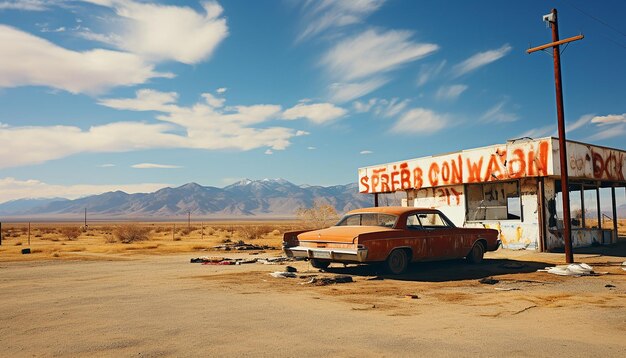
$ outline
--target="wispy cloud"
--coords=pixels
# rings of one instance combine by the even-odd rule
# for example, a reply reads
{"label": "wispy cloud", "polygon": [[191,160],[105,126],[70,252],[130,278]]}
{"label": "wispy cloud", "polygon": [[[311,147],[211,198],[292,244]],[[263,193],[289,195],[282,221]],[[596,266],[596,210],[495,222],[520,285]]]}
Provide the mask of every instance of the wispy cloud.
{"label": "wispy cloud", "polygon": [[521,138],[525,137],[534,138],[532,139],[538,138],[555,135],[556,131],[556,126],[554,125],[548,125],[543,127],[535,128],[531,129],[518,135],[517,138]]}
{"label": "wispy cloud", "polygon": [[584,126],[590,122],[594,117],[595,116],[588,114],[590,115],[584,115],[582,116],[577,120],[573,123],[566,122],[565,125],[566,132],[569,132],[574,131]]}
{"label": "wispy cloud", "polygon": [[373,152],[369,150],[364,150],[360,151],[361,156],[362,155],[366,155],[374,153]]}
{"label": "wispy cloud", "polygon": [[384,31],[369,29],[359,34],[341,40],[322,57],[321,64],[325,67],[331,78],[337,81],[330,86],[331,98],[337,102],[348,101],[367,94],[385,84],[388,80],[385,75],[409,63],[429,55],[438,49],[438,45],[427,43],[418,43],[411,40],[413,33],[409,31],[398,31],[392,30]]}
{"label": "wispy cloud", "polygon": [[271,155],[275,153],[271,150],[271,149],[267,149],[264,153],[266,155]]}
{"label": "wispy cloud", "polygon": [[37,85],[53,87],[73,93],[97,93],[112,87],[141,84],[152,78],[159,77],[171,78],[173,74],[156,72],[153,65],[146,62],[139,56],[128,53],[99,49],[80,52],[65,49],[43,39],[6,25],[0,25],[0,87],[14,87],[28,85]]}
{"label": "wispy cloud", "polygon": [[626,137],[626,124],[620,124],[615,126],[608,128],[603,129],[588,137],[584,140],[587,141],[601,140],[619,137]]}
{"label": "wispy cloud", "polygon": [[49,1],[37,0],[9,0],[5,1],[0,1],[0,10],[12,10],[35,11],[43,11],[47,10],[50,3]]}
{"label": "wispy cloud", "polygon": [[446,64],[445,59],[440,62],[435,64],[425,64],[420,66],[420,70],[417,79],[417,87],[422,86],[441,73]]}
{"label": "wispy cloud", "polygon": [[372,112],[374,115],[387,118],[394,117],[400,114],[407,107],[410,102],[409,99],[400,100],[399,98],[392,98],[391,100],[375,98],[371,98],[367,102],[355,101],[353,104],[354,110],[358,113]]}
{"label": "wispy cloud", "polygon": [[95,34],[87,32],[82,35],[95,40],[100,40],[123,50],[140,55],[145,58],[156,61],[167,60],[174,60],[182,63],[191,64],[198,63],[209,58],[218,46],[228,35],[228,29],[226,20],[222,15],[223,9],[217,2],[207,1],[202,3],[204,13],[200,13],[191,8],[182,6],[171,6],[152,4],[128,0],[82,0],[84,1],[112,8],[125,24],[121,26],[117,25],[111,28],[112,34]]}
{"label": "wispy cloud", "polygon": [[418,134],[425,135],[437,132],[446,127],[449,122],[448,116],[443,114],[439,114],[431,110],[422,108],[414,108],[404,113],[400,118],[399,118],[391,129],[391,132],[401,134]]}
{"label": "wispy cloud", "polygon": [[313,146],[308,146],[307,149],[310,150],[316,150],[317,148]]}
{"label": "wispy cloud", "polygon": [[512,48],[508,43],[498,49],[481,52],[474,55],[462,62],[454,66],[453,71],[453,76],[458,77],[464,75],[484,66],[496,61],[503,57],[510,52]]}
{"label": "wispy cloud", "polygon": [[98,167],[103,168],[115,167],[115,164],[108,163],[104,164],[98,165]]}
{"label": "wispy cloud", "polygon": [[453,85],[442,86],[436,91],[435,98],[439,100],[455,100],[469,87],[466,85],[457,84]]}
{"label": "wispy cloud", "polygon": [[112,191],[121,190],[127,193],[143,193],[152,192],[171,185],[163,183],[114,184],[98,185],[86,184],[68,185],[50,184],[35,179],[21,180],[10,177],[0,178],[0,202],[25,198],[48,198],[61,197],[71,199],[82,197],[89,195],[94,195]]}
{"label": "wispy cloud", "polygon": [[141,169],[175,169],[182,168],[181,166],[173,165],[160,164],[150,163],[138,163],[140,164],[135,164],[131,166],[132,168]]}
{"label": "wispy cloud", "polygon": [[596,116],[591,119],[591,122],[600,125],[626,123],[626,113],[622,114],[614,114],[603,116]]}
{"label": "wispy cloud", "polygon": [[517,121],[520,117],[518,115],[512,112],[506,110],[507,101],[503,100],[487,110],[480,118],[481,122],[486,123],[505,123]]}
{"label": "wispy cloud", "polygon": [[306,39],[332,29],[332,30],[363,22],[363,20],[382,6],[385,0],[359,0],[341,1],[323,0],[321,1],[312,1],[302,2],[302,10],[305,15],[304,19],[306,26],[299,36],[298,41]]}
{"label": "wispy cloud", "polygon": [[317,124],[321,124],[335,120],[346,115],[347,111],[342,108],[329,103],[323,103],[309,104],[301,103],[284,111],[283,118],[291,120],[299,118],[305,118]]}
{"label": "wispy cloud", "polygon": [[224,94],[227,90],[227,88],[223,87],[218,88],[216,91],[218,94]]}

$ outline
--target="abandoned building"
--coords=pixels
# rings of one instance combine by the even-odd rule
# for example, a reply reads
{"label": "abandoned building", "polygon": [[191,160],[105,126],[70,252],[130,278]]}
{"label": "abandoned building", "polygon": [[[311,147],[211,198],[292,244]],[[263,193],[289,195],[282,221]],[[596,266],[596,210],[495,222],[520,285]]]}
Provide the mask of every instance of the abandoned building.
{"label": "abandoned building", "polygon": [[[408,206],[436,208],[445,213],[458,227],[487,227],[499,230],[503,247],[514,249],[522,248],[549,251],[564,247],[560,174],[559,143],[557,138],[548,137],[537,139],[526,138],[511,140],[506,143],[445,154],[359,168],[359,192],[375,194],[376,205],[379,193],[402,193],[402,206]],[[577,247],[615,243],[618,238],[618,205],[626,200],[626,151],[571,141],[567,141],[567,148],[572,246]]]}

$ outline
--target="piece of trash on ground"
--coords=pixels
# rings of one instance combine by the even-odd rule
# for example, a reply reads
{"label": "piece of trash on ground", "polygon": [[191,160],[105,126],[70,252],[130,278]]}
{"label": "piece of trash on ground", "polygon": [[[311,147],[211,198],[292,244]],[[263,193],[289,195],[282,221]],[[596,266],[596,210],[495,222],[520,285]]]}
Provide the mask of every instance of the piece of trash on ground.
{"label": "piece of trash on ground", "polygon": [[607,284],[603,287],[608,288],[615,288],[616,286],[611,284]]}
{"label": "piece of trash on ground", "polygon": [[233,243],[229,242],[219,245],[213,247],[214,249],[227,251],[236,250],[258,250],[273,249],[275,248],[265,245],[257,245],[246,243],[242,241],[238,241]]}
{"label": "piece of trash on ground", "polygon": [[493,277],[489,277],[487,278],[483,278],[479,280],[479,283],[484,284],[494,285],[495,284],[499,282],[499,280],[495,279],[491,278]]}
{"label": "piece of trash on ground", "polygon": [[315,277],[312,277],[307,281],[300,284],[309,284],[317,286],[324,286],[332,284],[343,283],[347,283],[354,282],[352,276],[341,275],[331,277],[323,277],[319,278]]}
{"label": "piece of trash on ground", "polygon": [[296,273],[291,272],[287,272],[278,271],[270,273],[271,276],[277,278],[295,278],[297,277]]}
{"label": "piece of trash on ground", "polygon": [[520,288],[512,287],[496,287],[493,289],[500,291],[509,291],[520,290]]}
{"label": "piece of trash on ground", "polygon": [[575,263],[567,265],[562,265],[551,267],[547,267],[544,269],[540,269],[536,272],[545,272],[557,275],[566,276],[572,276],[576,277],[583,276],[594,276],[607,273],[598,273],[593,271],[593,267],[587,264],[583,263]]}
{"label": "piece of trash on ground", "polygon": [[404,296],[405,298],[410,299],[419,299],[419,296],[415,294],[408,294]]}

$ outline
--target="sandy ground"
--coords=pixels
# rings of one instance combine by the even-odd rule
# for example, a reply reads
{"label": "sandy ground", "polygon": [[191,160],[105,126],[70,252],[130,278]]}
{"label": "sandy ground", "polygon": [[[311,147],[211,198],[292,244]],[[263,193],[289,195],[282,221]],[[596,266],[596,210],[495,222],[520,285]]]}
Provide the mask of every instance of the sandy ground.
{"label": "sandy ground", "polygon": [[[278,279],[270,276],[268,272],[284,270],[284,266],[255,264],[235,266],[214,266],[188,263],[194,254],[158,256],[74,253],[89,260],[49,260],[18,262],[0,262],[0,357],[47,356],[113,356],[117,357],[192,356],[352,357],[361,356],[391,357],[439,356],[626,357],[626,272],[619,266],[626,258],[623,249],[606,254],[594,252],[576,255],[576,261],[590,264],[604,275],[589,277],[562,277],[535,271],[563,261],[563,255],[501,250],[489,254],[484,264],[476,266],[460,261],[413,264],[407,274],[396,277],[379,275],[376,267],[334,265],[324,274],[302,262],[291,263],[305,278]],[[338,274],[352,275],[354,282],[324,286],[306,284],[310,276],[332,277]],[[482,284],[477,281],[485,276],[499,280],[495,285]],[[228,257],[250,256],[238,252]],[[269,256],[280,254],[275,252],[258,255]]]}

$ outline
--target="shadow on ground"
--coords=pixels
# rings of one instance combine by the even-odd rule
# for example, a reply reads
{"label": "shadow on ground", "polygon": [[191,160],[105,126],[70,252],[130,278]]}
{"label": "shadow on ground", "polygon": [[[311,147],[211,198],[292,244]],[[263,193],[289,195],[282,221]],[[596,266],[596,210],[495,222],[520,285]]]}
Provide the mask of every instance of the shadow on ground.
{"label": "shadow on ground", "polygon": [[361,265],[344,267],[334,264],[325,271],[332,273],[360,276],[379,276],[386,279],[409,281],[438,282],[478,279],[499,275],[536,272],[539,269],[554,265],[549,263],[532,261],[520,261],[508,259],[485,259],[482,264],[477,265],[468,263],[466,260],[454,260],[433,262],[415,263],[411,264],[406,273],[399,275],[389,275],[385,273],[381,265]]}

